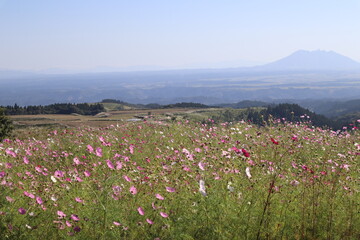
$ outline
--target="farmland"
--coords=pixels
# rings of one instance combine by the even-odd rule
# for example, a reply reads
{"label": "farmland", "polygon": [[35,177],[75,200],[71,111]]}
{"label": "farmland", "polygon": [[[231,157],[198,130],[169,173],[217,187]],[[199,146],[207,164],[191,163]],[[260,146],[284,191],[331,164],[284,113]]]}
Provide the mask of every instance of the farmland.
{"label": "farmland", "polygon": [[[312,127],[305,123],[273,122],[262,128],[245,122],[214,124],[211,120],[203,124],[186,120],[175,120],[167,122],[157,120],[136,122],[118,121],[122,117],[114,114],[106,127],[83,124],[88,118],[81,116],[46,116],[56,122],[80,122],[66,128],[54,126],[18,128],[13,138],[4,140],[0,145],[0,179],[1,183],[0,214],[0,233],[2,239],[57,239],[62,238],[85,239],[355,239],[360,237],[360,218],[359,173],[360,135],[356,128],[336,132]],[[35,115],[33,122],[45,121],[43,116]],[[131,117],[135,114],[131,111],[127,117]]]}

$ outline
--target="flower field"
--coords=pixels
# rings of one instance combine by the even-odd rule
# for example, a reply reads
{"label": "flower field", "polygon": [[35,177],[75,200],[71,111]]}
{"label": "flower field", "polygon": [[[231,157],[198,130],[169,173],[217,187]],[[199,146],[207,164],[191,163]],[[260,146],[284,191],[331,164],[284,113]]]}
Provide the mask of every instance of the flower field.
{"label": "flower field", "polygon": [[360,239],[360,183],[360,134],[356,128],[337,132],[310,127],[305,124],[286,123],[260,127],[244,122],[229,124],[201,124],[186,122],[171,123],[157,122],[141,122],[98,128],[83,127],[52,130],[40,129],[25,129],[14,139],[6,139],[0,143],[0,239],[230,239]]}

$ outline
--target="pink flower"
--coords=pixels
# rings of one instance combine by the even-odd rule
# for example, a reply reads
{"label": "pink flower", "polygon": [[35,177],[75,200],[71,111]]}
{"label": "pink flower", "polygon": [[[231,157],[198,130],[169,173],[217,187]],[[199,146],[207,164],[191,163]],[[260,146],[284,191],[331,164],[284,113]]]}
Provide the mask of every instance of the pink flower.
{"label": "pink flower", "polygon": [[24,191],[24,195],[33,199],[35,198],[35,195],[26,191]]}
{"label": "pink flower", "polygon": [[62,171],[58,170],[56,172],[55,170],[54,176],[58,178],[60,178],[64,177],[64,173]]}
{"label": "pink flower", "polygon": [[76,165],[80,165],[81,163],[81,162],[76,156],[73,160]]}
{"label": "pink flower", "polygon": [[164,197],[159,194],[154,195],[156,196],[156,198],[160,200],[164,200]]}
{"label": "pink flower", "polygon": [[84,175],[87,177],[91,176],[91,173],[88,171],[84,171]]}
{"label": "pink flower", "polygon": [[25,164],[29,164],[29,161],[27,157],[26,156],[24,157],[23,158]]}
{"label": "pink flower", "polygon": [[87,149],[90,153],[94,153],[94,150],[92,146],[91,145],[87,145]]}
{"label": "pink flower", "polygon": [[39,205],[43,204],[43,201],[41,197],[37,196],[36,199],[36,200]]}
{"label": "pink flower", "polygon": [[96,154],[95,152],[96,156],[101,157],[102,157],[102,150],[99,146],[97,149],[96,147]]}
{"label": "pink flower", "polygon": [[198,165],[200,169],[204,171],[205,170],[204,165],[205,164],[201,162],[200,161]]}
{"label": "pink flower", "polygon": [[81,203],[83,203],[83,200],[81,198],[77,197],[75,197],[75,201]]}
{"label": "pink flower", "polygon": [[137,194],[137,190],[135,186],[131,186],[130,189],[130,193],[134,195]]}
{"label": "pink flower", "polygon": [[24,208],[20,208],[19,207],[18,212],[23,215],[26,214],[26,210]]}
{"label": "pink flower", "polygon": [[125,175],[123,176],[126,181],[131,182],[132,181],[131,178]]}
{"label": "pink flower", "polygon": [[107,165],[110,169],[114,169],[114,165],[113,164],[110,160],[106,160]]}
{"label": "pink flower", "polygon": [[144,210],[140,207],[137,209],[140,215],[144,215]]}
{"label": "pink flower", "polygon": [[79,221],[80,220],[78,216],[74,214],[72,214],[71,217],[71,219],[75,221]]}
{"label": "pink flower", "polygon": [[113,224],[117,226],[120,226],[121,224],[121,223],[114,221]]}
{"label": "pink flower", "polygon": [[66,214],[65,213],[61,211],[57,211],[57,216],[58,214],[59,218],[65,218],[66,216]]}
{"label": "pink flower", "polygon": [[169,215],[164,212],[160,212],[160,214],[163,218],[167,218],[168,216]]}
{"label": "pink flower", "polygon": [[174,192],[177,190],[174,188],[170,187],[166,187],[167,192]]}
{"label": "pink flower", "polygon": [[145,220],[151,225],[154,223],[152,220],[148,219]]}

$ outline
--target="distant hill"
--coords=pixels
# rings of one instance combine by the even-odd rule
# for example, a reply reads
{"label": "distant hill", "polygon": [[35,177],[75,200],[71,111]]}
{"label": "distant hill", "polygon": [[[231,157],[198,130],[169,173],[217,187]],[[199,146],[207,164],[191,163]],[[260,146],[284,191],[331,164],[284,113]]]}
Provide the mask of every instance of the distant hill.
{"label": "distant hill", "polygon": [[347,57],[332,51],[324,51],[320,50],[312,51],[299,50],[288,56],[277,61],[258,67],[260,69],[276,71],[277,70],[285,71],[298,70],[329,70],[333,71],[342,70],[360,70],[360,63],[357,62]]}

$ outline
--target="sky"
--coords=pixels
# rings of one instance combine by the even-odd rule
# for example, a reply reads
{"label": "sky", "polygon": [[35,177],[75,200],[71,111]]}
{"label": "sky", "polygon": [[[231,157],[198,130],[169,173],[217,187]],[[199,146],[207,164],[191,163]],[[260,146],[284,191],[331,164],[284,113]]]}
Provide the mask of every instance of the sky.
{"label": "sky", "polygon": [[0,69],[29,70],[64,69],[73,70],[131,68],[135,69],[148,67],[175,68],[207,67],[242,65],[253,65],[275,61],[298,50],[332,50],[360,62],[360,0],[354,0],[242,0],[63,0],[59,1],[45,0],[0,0]]}

